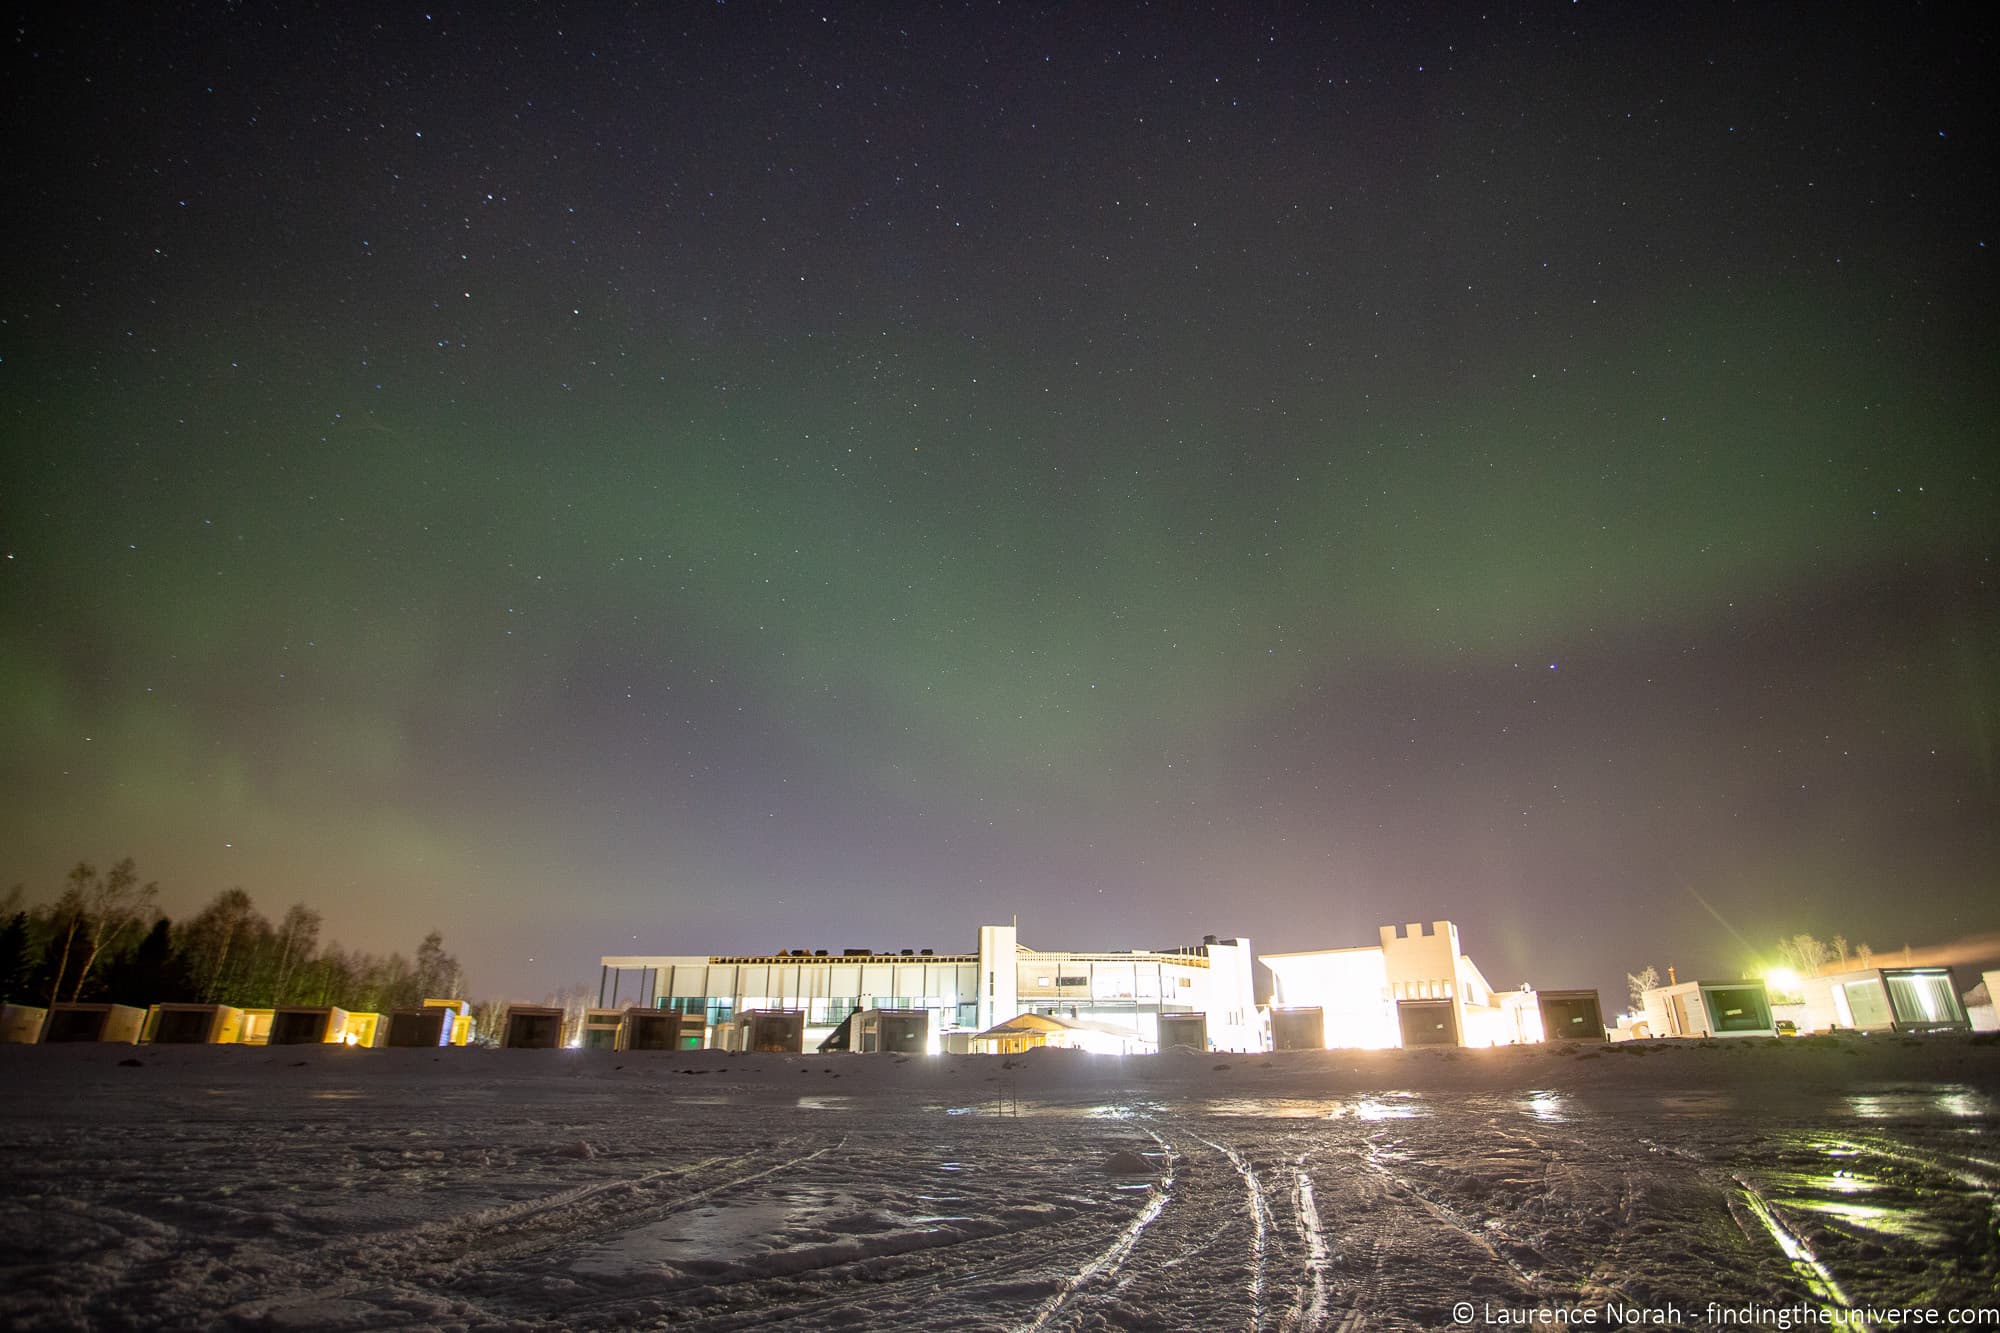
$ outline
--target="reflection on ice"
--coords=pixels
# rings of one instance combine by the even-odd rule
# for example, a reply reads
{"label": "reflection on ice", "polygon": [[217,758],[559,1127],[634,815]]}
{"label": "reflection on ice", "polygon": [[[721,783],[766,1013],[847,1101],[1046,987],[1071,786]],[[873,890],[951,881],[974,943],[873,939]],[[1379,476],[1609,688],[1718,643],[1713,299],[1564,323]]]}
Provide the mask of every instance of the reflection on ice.
{"label": "reflection on ice", "polygon": [[1990,1117],[1996,1113],[1994,1098],[1963,1085],[1948,1084],[1922,1088],[1894,1088],[1872,1093],[1850,1095],[1845,1100],[1846,1108],[1855,1116],[1868,1119],[1944,1116],[1954,1118]]}
{"label": "reflection on ice", "polygon": [[1865,1204],[1841,1200],[1789,1197],[1782,1200],[1787,1207],[1835,1219],[1849,1226],[1912,1240],[1924,1245],[1949,1245],[1951,1236],[1942,1226],[1907,1208]]}
{"label": "reflection on ice", "polygon": [[631,1230],[584,1249],[570,1267],[579,1274],[610,1276],[653,1271],[666,1266],[693,1261],[728,1261],[741,1259],[769,1246],[760,1244],[813,1205],[824,1206],[825,1199],[804,1201],[757,1199],[706,1207]]}
{"label": "reflection on ice", "polygon": [[1253,1117],[1263,1119],[1313,1119],[1338,1120],[1349,1118],[1367,1121],[1412,1119],[1429,1114],[1418,1093],[1406,1091],[1393,1091],[1370,1097],[1366,1096],[1350,1100],[1283,1097],[1239,1097],[1206,1099],[1198,1104],[1200,1113],[1213,1116]]}
{"label": "reflection on ice", "polygon": [[1731,1114],[1737,1109],[1737,1100],[1732,1094],[1712,1091],[1673,1094],[1661,1097],[1659,1104],[1663,1114],[1706,1116]]}
{"label": "reflection on ice", "polygon": [[1250,1117],[1268,1119],[1338,1119],[1343,1110],[1341,1102],[1327,1099],[1235,1097],[1210,1099],[1199,1104],[1201,1110],[1208,1115]]}
{"label": "reflection on ice", "polygon": [[1354,1105],[1352,1114],[1358,1119],[1366,1121],[1413,1119],[1427,1114],[1427,1108],[1422,1105],[1418,1094],[1411,1092],[1390,1092],[1379,1098],[1362,1098]]}
{"label": "reflection on ice", "polygon": [[1523,1105],[1535,1119],[1550,1122],[1562,1122],[1568,1119],[1566,1099],[1553,1091],[1538,1090],[1529,1093]]}

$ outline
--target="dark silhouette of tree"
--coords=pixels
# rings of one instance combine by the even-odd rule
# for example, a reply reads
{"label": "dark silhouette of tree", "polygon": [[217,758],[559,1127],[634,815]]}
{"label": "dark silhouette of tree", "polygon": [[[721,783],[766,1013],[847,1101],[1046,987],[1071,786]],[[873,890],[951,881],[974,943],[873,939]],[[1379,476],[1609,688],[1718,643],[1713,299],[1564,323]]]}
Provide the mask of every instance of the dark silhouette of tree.
{"label": "dark silhouette of tree", "polygon": [[363,1013],[416,1005],[428,997],[457,998],[463,986],[462,970],[435,928],[420,942],[413,961],[398,953],[381,956],[320,944],[322,913],[302,903],[291,906],[275,929],[240,886],[221,891],[197,913],[176,925],[152,911],[159,886],[139,883],[134,862],[127,857],[101,876],[89,862],[75,865],[55,903],[22,911],[20,889],[0,896],[0,986],[8,998],[47,1002],[99,993],[132,1006],[189,1000],[249,1007],[283,1004],[334,1005]]}
{"label": "dark silhouette of tree", "polygon": [[174,944],[172,922],[161,916],[130,954],[119,959],[106,970],[106,992],[113,1002],[136,1006],[193,1001],[197,993],[189,977],[185,960]]}
{"label": "dark silhouette of tree", "polygon": [[442,933],[434,928],[418,946],[415,962],[416,1002],[429,998],[457,998],[462,974],[457,959],[444,951]]}
{"label": "dark silhouette of tree", "polygon": [[0,928],[0,1002],[18,1002],[31,998],[32,965],[28,945],[28,917],[26,911],[16,911],[8,919],[5,926]]}

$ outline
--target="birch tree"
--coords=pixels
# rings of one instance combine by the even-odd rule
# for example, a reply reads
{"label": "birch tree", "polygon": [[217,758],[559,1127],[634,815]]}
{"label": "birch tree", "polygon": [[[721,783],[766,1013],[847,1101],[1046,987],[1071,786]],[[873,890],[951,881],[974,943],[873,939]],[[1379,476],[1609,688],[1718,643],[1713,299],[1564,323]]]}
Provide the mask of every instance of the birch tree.
{"label": "birch tree", "polygon": [[81,965],[76,974],[70,997],[75,1002],[104,950],[114,945],[121,935],[142,919],[157,897],[158,883],[139,884],[134,860],[128,857],[115,864],[107,874],[93,877],[81,887],[83,911],[89,925]]}

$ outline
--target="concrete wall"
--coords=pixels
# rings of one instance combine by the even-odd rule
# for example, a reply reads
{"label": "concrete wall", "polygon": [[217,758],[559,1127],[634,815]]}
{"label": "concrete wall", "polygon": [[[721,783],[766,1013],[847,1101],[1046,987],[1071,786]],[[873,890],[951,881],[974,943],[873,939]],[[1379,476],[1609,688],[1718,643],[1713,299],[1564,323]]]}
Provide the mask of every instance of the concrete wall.
{"label": "concrete wall", "polygon": [[989,925],[979,927],[979,960],[976,977],[977,995],[977,1019],[974,1030],[982,1031],[1019,1014],[1017,957],[1018,947],[1018,929],[1014,926]]}
{"label": "concrete wall", "polygon": [[1327,1048],[1391,1048],[1400,1042],[1383,950],[1379,946],[1288,954],[1266,954],[1260,960],[1274,978],[1273,1010],[1318,1006],[1324,1015],[1323,1042]]}
{"label": "concrete wall", "polygon": [[1231,939],[1205,944],[1209,961],[1208,993],[1201,1008],[1206,1018],[1206,1036],[1211,1049],[1229,1051],[1253,1051],[1263,1049],[1264,1036],[1255,1001],[1255,985],[1251,940]]}
{"label": "concrete wall", "polygon": [[1467,987],[1456,925],[1449,920],[1380,927],[1381,948],[1392,1001],[1445,999],[1451,1002],[1455,1032],[1464,1034],[1467,1028],[1464,1010]]}

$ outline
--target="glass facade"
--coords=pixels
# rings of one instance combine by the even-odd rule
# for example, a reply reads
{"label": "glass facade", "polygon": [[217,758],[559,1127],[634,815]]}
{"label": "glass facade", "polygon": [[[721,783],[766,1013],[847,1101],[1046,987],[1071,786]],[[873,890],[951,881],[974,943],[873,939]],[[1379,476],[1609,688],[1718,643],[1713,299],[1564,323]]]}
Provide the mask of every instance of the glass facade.
{"label": "glass facade", "polygon": [[1898,1025],[1913,1027],[1964,1025],[1967,1020],[1947,972],[1918,972],[1914,973],[1888,973],[1886,977],[1891,1007]]}

